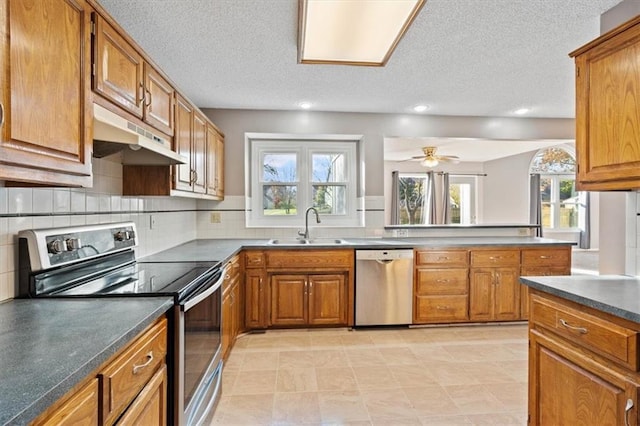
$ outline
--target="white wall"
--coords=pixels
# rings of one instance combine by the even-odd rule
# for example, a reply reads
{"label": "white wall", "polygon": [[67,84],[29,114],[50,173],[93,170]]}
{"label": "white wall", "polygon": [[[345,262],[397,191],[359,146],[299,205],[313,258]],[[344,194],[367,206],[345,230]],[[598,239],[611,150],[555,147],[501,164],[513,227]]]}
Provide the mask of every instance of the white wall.
{"label": "white wall", "polygon": [[364,134],[365,148],[364,158],[367,171],[365,178],[365,194],[372,196],[384,196],[384,175],[378,171],[383,170],[383,145],[384,137],[463,137],[514,140],[523,139],[574,139],[574,119],[547,119],[525,118],[436,116],[413,114],[386,114],[297,111],[237,110],[221,109],[203,109],[204,113],[225,133],[225,195],[244,195],[244,136],[245,132],[270,133],[334,134]]}
{"label": "white wall", "polygon": [[483,223],[529,223],[529,168],[531,160],[537,151],[525,153],[507,157],[484,163],[484,172],[488,175],[484,178],[483,207]]}

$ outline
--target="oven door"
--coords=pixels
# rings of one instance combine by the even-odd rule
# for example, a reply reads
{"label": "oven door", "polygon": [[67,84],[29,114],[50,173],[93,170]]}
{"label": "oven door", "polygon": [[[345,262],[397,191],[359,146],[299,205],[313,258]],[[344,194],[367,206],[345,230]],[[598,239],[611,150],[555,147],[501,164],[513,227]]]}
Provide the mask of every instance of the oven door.
{"label": "oven door", "polygon": [[226,269],[214,282],[210,282],[202,286],[200,290],[188,298],[180,307],[179,331],[181,344],[178,349],[179,355],[178,364],[179,374],[178,381],[180,425],[199,425],[212,412],[220,396],[220,389],[222,364],[221,353],[221,339],[222,283],[226,273]]}

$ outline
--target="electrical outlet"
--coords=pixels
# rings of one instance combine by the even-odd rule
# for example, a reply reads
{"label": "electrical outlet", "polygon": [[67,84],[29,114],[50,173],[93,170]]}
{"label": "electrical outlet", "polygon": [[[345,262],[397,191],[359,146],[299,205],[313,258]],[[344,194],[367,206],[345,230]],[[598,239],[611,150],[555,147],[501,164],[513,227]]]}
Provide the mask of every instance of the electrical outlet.
{"label": "electrical outlet", "polygon": [[153,230],[155,227],[156,223],[156,219],[154,215],[150,215],[150,220],[149,225],[151,230]]}
{"label": "electrical outlet", "polygon": [[398,229],[397,232],[397,237],[408,237],[408,230],[406,229]]}
{"label": "electrical outlet", "polygon": [[530,236],[530,233],[529,229],[521,228],[519,228],[518,231],[518,235],[521,236]]}
{"label": "electrical outlet", "polygon": [[220,212],[211,212],[210,217],[210,223],[221,223],[221,216]]}

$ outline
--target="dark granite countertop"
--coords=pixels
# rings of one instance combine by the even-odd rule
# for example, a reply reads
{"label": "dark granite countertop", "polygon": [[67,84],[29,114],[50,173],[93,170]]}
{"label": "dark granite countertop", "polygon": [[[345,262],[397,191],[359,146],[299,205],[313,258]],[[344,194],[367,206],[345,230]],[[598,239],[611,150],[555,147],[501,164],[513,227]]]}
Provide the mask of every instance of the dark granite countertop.
{"label": "dark granite countertop", "polygon": [[611,275],[573,275],[571,276],[544,276],[521,277],[520,281],[531,288],[545,292],[625,319],[640,323],[640,278],[635,277]]}
{"label": "dark granite countertop", "polygon": [[170,297],[128,297],[122,298],[79,299],[13,299],[0,304],[0,425],[26,425],[122,348],[141,331],[168,310],[173,305]]}
{"label": "dark granite countertop", "polygon": [[309,245],[300,244],[295,242],[295,238],[286,238],[279,241],[290,241],[290,244],[269,244],[269,239],[201,239],[193,240],[155,254],[144,257],[139,260],[145,262],[210,261],[215,260],[224,262],[243,249],[289,249],[293,248],[306,249],[330,248],[335,249],[370,249],[403,248],[409,249],[419,247],[432,248],[445,247],[515,246],[570,245],[576,245],[572,242],[534,237],[446,237],[372,238],[352,238],[346,237],[341,244],[333,244],[334,238],[322,238],[316,239],[316,243]]}

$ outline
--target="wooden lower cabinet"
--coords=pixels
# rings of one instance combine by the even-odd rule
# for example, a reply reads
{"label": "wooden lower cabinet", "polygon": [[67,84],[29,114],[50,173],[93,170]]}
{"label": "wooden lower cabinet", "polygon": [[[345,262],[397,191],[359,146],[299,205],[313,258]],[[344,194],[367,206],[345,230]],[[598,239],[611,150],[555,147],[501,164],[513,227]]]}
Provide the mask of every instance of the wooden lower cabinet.
{"label": "wooden lower cabinet", "polygon": [[468,320],[469,268],[453,268],[447,269],[439,268],[435,269],[419,268],[416,271],[414,298],[414,323],[432,323]]}
{"label": "wooden lower cabinet", "polygon": [[85,386],[70,397],[57,408],[48,414],[46,412],[43,416],[32,423],[35,426],[79,425],[99,425],[99,405],[98,378],[93,378]]}
{"label": "wooden lower cabinet", "polygon": [[33,425],[124,425],[162,426],[167,424],[167,369],[165,361],[167,346],[167,318],[161,318],[141,333],[123,349],[106,362],[80,384],[78,390],[71,391],[33,421]]}
{"label": "wooden lower cabinet", "polygon": [[346,303],[347,290],[345,276],[341,274],[323,274],[305,275],[273,274],[270,279],[271,291],[271,325],[278,326],[313,325],[346,325],[347,310]]}
{"label": "wooden lower cabinet", "polygon": [[227,274],[224,279],[223,286],[222,311],[222,331],[221,342],[223,358],[227,358],[242,327],[244,312],[241,296],[241,275],[240,256],[235,256],[227,265]]}
{"label": "wooden lower cabinet", "polygon": [[164,364],[149,381],[122,417],[118,420],[116,424],[124,426],[149,425],[167,425],[167,368]]}
{"label": "wooden lower cabinet", "polygon": [[470,268],[470,295],[469,318],[473,321],[506,321],[520,319],[520,299],[519,268],[509,267],[502,268]]}
{"label": "wooden lower cabinet", "polygon": [[[521,255],[521,276],[550,276],[571,275],[571,245],[566,247],[548,248],[531,248],[523,249]],[[529,311],[529,307],[528,286],[522,285],[520,294],[521,302],[521,319],[528,319]]]}
{"label": "wooden lower cabinet", "polygon": [[640,391],[640,376],[638,372],[638,325],[532,289],[529,334],[529,425],[638,425],[638,395]]}
{"label": "wooden lower cabinet", "polygon": [[245,326],[249,329],[265,329],[268,325],[267,306],[269,298],[268,290],[265,290],[266,284],[266,275],[262,269],[247,269],[245,272]]}

